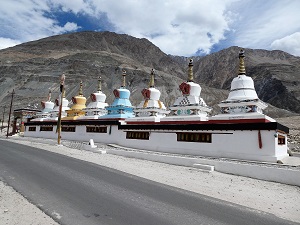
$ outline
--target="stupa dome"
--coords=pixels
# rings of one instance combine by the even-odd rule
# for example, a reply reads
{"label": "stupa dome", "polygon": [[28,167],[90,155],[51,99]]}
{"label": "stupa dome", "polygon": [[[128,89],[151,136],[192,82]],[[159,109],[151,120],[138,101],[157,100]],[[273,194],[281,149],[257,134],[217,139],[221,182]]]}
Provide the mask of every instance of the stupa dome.
{"label": "stupa dome", "polygon": [[[153,112],[158,110],[161,114],[163,112],[160,110],[165,110],[166,108],[164,104],[160,101],[160,97],[161,93],[158,89],[155,88],[154,81],[154,75],[155,77],[154,69],[151,70],[150,78],[149,87],[142,90],[142,92],[141,92],[144,98],[144,100],[140,102],[140,103],[137,107],[136,112],[139,112],[144,109],[151,109],[153,113],[147,114],[152,115],[156,114]],[[165,115],[166,112],[168,111],[164,112],[163,116],[166,116]]]}
{"label": "stupa dome", "polygon": [[247,76],[246,77],[246,73],[244,63],[244,52],[242,49],[239,54],[240,65],[239,66],[239,72],[238,76],[234,78],[231,84],[231,89],[228,97],[226,101],[231,101],[250,100],[254,100],[258,99],[258,97],[254,87],[254,83],[252,78]]}
{"label": "stupa dome", "polygon": [[141,91],[143,92],[141,92],[145,100],[151,100],[158,101],[160,98],[161,92],[157,89],[155,88],[154,83],[154,69],[152,69],[151,72],[150,77],[149,88],[146,89],[146,88]]}
{"label": "stupa dome", "polygon": [[48,97],[47,101],[43,101],[41,102],[42,108],[43,108],[42,113],[46,113],[52,111],[54,107],[55,103],[54,105],[54,102],[51,102],[51,90],[49,90]]}
{"label": "stupa dome", "polygon": [[161,92],[157,89],[152,87],[148,89],[150,92],[150,98],[149,99],[153,100],[157,100],[156,101],[160,99]]}
{"label": "stupa dome", "polygon": [[[65,107],[69,109],[68,104],[69,106],[69,100],[68,100],[64,97],[62,101],[62,107],[64,108]],[[60,100],[58,99],[56,99],[56,105],[58,108],[60,104]]]}
{"label": "stupa dome", "polygon": [[187,96],[187,95],[191,96],[200,97],[201,92],[201,88],[199,84],[192,82],[194,81],[191,81],[187,82],[183,82],[179,87],[183,95],[183,96]]}
{"label": "stupa dome", "polygon": [[[68,101],[65,97],[65,91],[63,91],[62,107],[62,111],[64,111],[70,109],[68,105],[69,105],[69,99]],[[58,112],[59,111],[59,107],[61,102],[61,100],[62,99],[58,98],[56,99],[55,100],[55,105],[53,110],[54,112]]]}
{"label": "stupa dome", "polygon": [[118,89],[115,89],[113,92],[116,98],[127,99],[130,97],[130,91],[127,89],[123,87],[122,87]]}
{"label": "stupa dome", "polygon": [[105,102],[106,98],[106,95],[102,92],[98,92],[96,93],[92,93],[90,96],[90,97],[93,103],[94,102]]}
{"label": "stupa dome", "polygon": [[76,96],[72,98],[73,106],[72,105],[71,109],[76,110],[80,110],[84,108],[86,108],[85,103],[86,103],[86,99],[83,95],[82,90],[82,82],[80,82],[80,87],[78,96]]}
{"label": "stupa dome", "polygon": [[90,97],[91,101],[88,105],[86,109],[92,109],[103,108],[109,104],[105,103],[106,97],[106,95],[102,92],[101,87],[101,77],[99,77],[98,83],[98,87],[97,92],[91,94]]}
{"label": "stupa dome", "polygon": [[43,107],[42,113],[43,112],[48,112],[52,111],[54,107],[54,103],[50,101],[46,101],[45,103],[44,101],[42,102],[41,103]]}

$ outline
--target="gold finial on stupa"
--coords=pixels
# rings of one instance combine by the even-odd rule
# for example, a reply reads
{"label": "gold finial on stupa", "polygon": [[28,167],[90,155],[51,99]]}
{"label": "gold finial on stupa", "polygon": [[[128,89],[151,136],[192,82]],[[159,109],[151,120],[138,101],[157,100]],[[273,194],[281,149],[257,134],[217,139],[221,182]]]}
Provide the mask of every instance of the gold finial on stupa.
{"label": "gold finial on stupa", "polygon": [[239,75],[245,75],[246,73],[244,62],[245,54],[244,56],[244,51],[242,48],[239,53]]}
{"label": "gold finial on stupa", "polygon": [[188,70],[188,82],[192,82],[193,80],[193,59],[190,59],[188,66],[189,67]]}
{"label": "gold finial on stupa", "polygon": [[101,92],[102,87],[101,78],[102,77],[99,77],[98,82],[98,92]]}
{"label": "gold finial on stupa", "polygon": [[154,88],[154,79],[155,73],[154,69],[151,70],[150,79],[149,86],[150,88]]}
{"label": "gold finial on stupa", "polygon": [[122,75],[123,79],[122,86],[123,87],[125,88],[126,84],[126,78],[125,80],[126,76],[126,72],[123,68]]}
{"label": "gold finial on stupa", "polygon": [[83,96],[82,85],[82,81],[80,81],[79,95],[79,96]]}
{"label": "gold finial on stupa", "polygon": [[65,91],[66,93],[65,89],[66,88],[63,88],[62,97],[65,98]]}

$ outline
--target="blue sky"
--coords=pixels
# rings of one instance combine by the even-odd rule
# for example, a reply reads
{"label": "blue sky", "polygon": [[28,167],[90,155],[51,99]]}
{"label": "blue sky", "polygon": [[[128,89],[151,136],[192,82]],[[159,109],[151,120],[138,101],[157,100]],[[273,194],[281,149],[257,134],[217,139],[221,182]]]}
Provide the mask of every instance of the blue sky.
{"label": "blue sky", "polygon": [[164,0],[0,0],[0,49],[54,35],[87,30],[100,31],[112,31],[118,33],[125,33],[138,38],[146,38],[168,54],[187,56],[211,53],[232,46],[238,46],[246,48],[274,50],[282,50],[300,57],[300,0]]}

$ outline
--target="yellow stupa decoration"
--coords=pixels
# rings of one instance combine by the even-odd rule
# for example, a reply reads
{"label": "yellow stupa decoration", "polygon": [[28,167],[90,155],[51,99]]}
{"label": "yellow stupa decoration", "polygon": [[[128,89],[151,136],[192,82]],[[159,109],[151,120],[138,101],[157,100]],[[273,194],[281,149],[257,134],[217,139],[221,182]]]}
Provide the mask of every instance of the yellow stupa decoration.
{"label": "yellow stupa decoration", "polygon": [[83,95],[82,88],[82,81],[81,81],[78,95],[72,98],[73,105],[72,106],[70,109],[71,110],[66,110],[67,114],[67,117],[62,118],[62,120],[76,120],[77,118],[85,115],[85,113],[82,109],[86,108],[86,99]]}

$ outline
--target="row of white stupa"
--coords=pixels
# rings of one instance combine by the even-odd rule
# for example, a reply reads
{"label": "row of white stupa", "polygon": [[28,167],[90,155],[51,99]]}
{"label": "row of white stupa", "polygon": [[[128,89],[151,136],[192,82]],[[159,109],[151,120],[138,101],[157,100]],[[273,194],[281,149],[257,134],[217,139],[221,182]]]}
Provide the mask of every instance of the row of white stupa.
{"label": "row of white stupa", "polygon": [[[122,109],[120,114],[126,114],[125,121],[133,123],[144,122],[175,121],[179,119],[183,122],[186,121],[208,121],[208,114],[211,110],[200,96],[201,88],[199,84],[193,82],[193,67],[192,60],[190,60],[188,72],[188,81],[182,83],[179,87],[183,95],[178,97],[173,106],[167,110],[165,106],[160,100],[160,91],[154,87],[154,71],[152,70],[150,79],[149,88],[143,90],[142,93],[144,100],[135,108],[132,107],[129,99],[130,94],[129,90],[125,88],[125,78],[126,74],[123,70],[123,85],[118,89],[114,90],[115,99],[114,103],[110,106],[105,102],[106,96],[101,90],[101,80],[98,81],[98,92],[91,94],[91,102],[85,107],[86,98],[82,96],[82,82],[80,86],[79,95],[72,98],[73,104],[70,110],[68,106],[69,102],[63,95],[62,108],[62,117],[79,120],[84,119],[94,119],[109,118],[109,114],[113,114],[111,109],[121,107]],[[234,78],[231,84],[231,89],[228,98],[219,104],[221,110],[220,114],[210,117],[209,120],[224,120],[247,119],[263,119],[269,121],[274,121],[273,119],[263,114],[263,110],[268,106],[259,99],[255,90],[253,81],[251,77],[246,76],[244,61],[244,52],[242,49],[239,54],[239,59],[240,63],[238,76]],[[31,121],[38,121],[57,120],[58,116],[60,100],[56,100],[56,104],[50,101],[51,95],[49,92],[48,101],[42,103],[43,109],[41,113],[37,113],[36,118]],[[118,116],[113,117],[118,119]]]}

